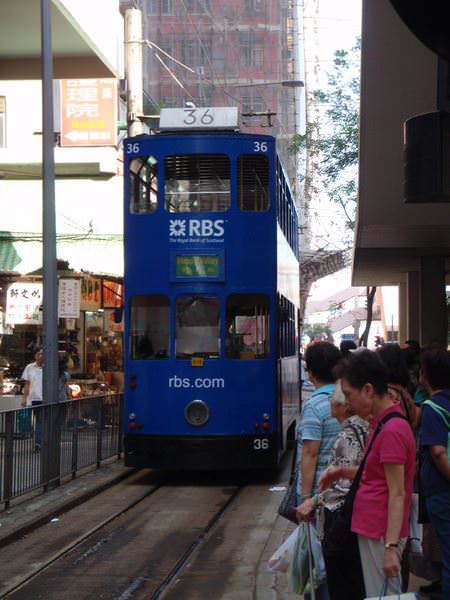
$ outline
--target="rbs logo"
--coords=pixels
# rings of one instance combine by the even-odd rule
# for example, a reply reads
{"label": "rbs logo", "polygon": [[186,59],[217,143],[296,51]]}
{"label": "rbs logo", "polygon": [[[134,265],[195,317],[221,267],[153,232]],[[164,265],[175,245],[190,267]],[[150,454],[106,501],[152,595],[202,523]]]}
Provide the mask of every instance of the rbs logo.
{"label": "rbs logo", "polygon": [[224,235],[224,220],[214,220],[205,219],[201,220],[195,219],[188,220],[184,219],[171,219],[169,227],[169,237],[221,237]]}

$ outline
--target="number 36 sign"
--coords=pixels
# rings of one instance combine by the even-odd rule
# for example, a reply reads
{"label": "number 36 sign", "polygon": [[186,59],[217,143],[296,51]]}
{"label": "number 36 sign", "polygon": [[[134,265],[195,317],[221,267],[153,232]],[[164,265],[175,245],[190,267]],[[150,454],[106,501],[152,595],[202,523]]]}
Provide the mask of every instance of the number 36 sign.
{"label": "number 36 sign", "polygon": [[194,129],[205,129],[209,128],[216,129],[236,129],[238,126],[238,111],[237,107],[216,107],[202,108],[193,107],[189,108],[183,108],[161,109],[159,130]]}

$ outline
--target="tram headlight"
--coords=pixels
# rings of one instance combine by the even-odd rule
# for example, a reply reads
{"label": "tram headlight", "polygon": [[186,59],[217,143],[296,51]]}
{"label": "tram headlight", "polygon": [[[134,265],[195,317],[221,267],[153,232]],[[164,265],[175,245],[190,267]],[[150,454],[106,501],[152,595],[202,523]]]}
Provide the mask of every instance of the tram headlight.
{"label": "tram headlight", "polygon": [[205,425],[209,419],[209,409],[205,402],[201,400],[194,400],[185,407],[184,414],[186,419],[189,424],[196,427]]}

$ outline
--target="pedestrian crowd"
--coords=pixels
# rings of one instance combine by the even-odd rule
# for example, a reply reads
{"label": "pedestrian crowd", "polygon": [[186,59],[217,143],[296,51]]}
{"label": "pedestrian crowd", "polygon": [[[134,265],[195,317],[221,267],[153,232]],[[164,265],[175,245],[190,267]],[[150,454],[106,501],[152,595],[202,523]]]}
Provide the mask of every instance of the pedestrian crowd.
{"label": "pedestrian crowd", "polygon": [[[409,341],[402,347],[396,344],[386,344],[373,351],[363,348],[338,348],[325,341],[308,347],[304,356],[306,376],[315,389],[308,400],[304,402],[297,427],[296,476],[297,505],[295,509],[298,522],[307,528],[316,561],[318,551],[323,560],[326,576],[315,583],[315,599],[320,600],[363,600],[367,598],[396,597],[407,588],[410,569],[432,581],[422,589],[434,599],[450,599],[450,352],[437,345],[421,350],[417,342]],[[431,536],[435,539],[433,553],[425,542]]]}

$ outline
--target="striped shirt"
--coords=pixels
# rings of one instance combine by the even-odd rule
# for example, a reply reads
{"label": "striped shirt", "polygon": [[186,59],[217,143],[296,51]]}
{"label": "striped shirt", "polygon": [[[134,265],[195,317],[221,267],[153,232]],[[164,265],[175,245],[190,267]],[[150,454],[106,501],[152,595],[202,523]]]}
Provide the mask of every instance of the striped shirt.
{"label": "striped shirt", "polygon": [[301,463],[303,443],[308,440],[313,441],[321,441],[320,446],[313,483],[312,494],[317,493],[317,483],[322,473],[327,466],[335,440],[341,428],[339,422],[335,419],[331,417],[330,396],[334,390],[335,384],[328,384],[315,390],[307,403],[303,406],[297,428],[297,459],[298,463],[297,480],[297,489],[298,499],[301,495]]}

